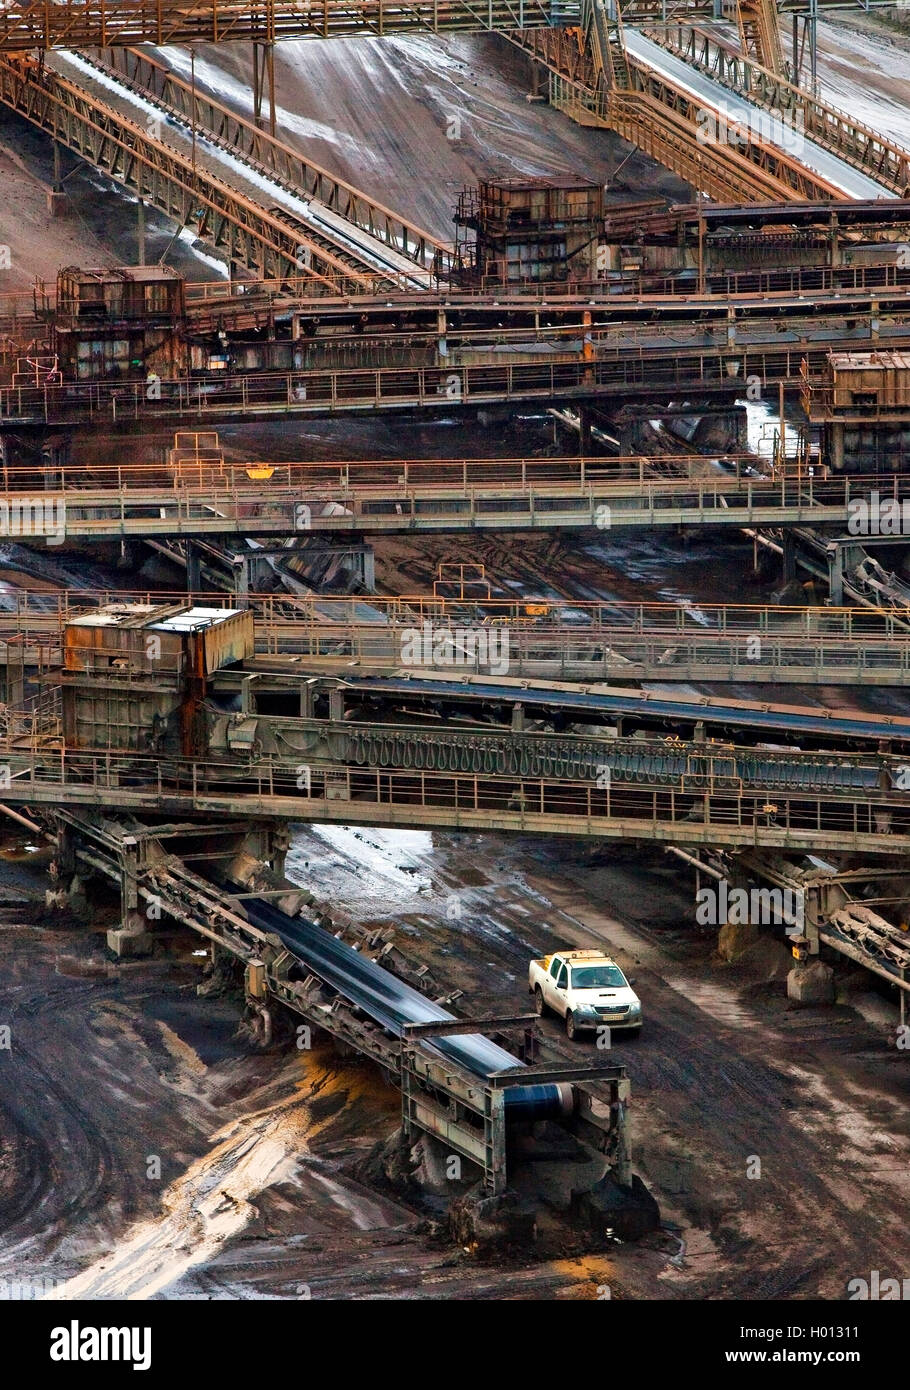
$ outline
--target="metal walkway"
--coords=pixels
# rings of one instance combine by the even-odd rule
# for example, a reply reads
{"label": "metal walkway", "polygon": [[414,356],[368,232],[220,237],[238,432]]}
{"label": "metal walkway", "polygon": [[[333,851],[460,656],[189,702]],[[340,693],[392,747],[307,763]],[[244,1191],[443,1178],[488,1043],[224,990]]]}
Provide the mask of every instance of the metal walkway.
{"label": "metal walkway", "polygon": [[435,0],[343,0],[239,0],[205,0],[205,4],[188,4],[183,0],[19,0],[13,5],[5,5],[0,16],[0,49],[12,51],[40,48],[100,48],[141,44],[166,45],[246,40],[264,43],[285,39],[319,38],[349,35],[383,35],[412,32],[483,31],[577,22],[578,9],[566,0],[484,0],[480,4],[467,0],[449,0],[442,6]]}
{"label": "metal walkway", "polygon": [[[847,525],[852,497],[902,497],[907,483],[902,475],[818,478],[799,472],[756,478],[753,464],[734,460],[712,462],[687,456],[681,459],[608,459],[428,460],[283,464],[253,463],[216,468],[195,479],[190,464],[182,475],[160,481],[163,469],[111,469],[108,481],[87,484],[84,468],[58,471],[56,486],[46,491],[24,469],[0,493],[0,535],[47,543],[140,538],[356,533],[361,534],[594,528],[602,532],[629,527]],[[675,469],[694,476],[665,476]]]}
{"label": "metal walkway", "polygon": [[[318,672],[345,674],[401,668],[404,644],[426,633],[430,659],[439,644],[441,670],[458,650],[462,670],[490,675],[489,634],[506,634],[509,675],[559,681],[607,681],[612,680],[910,686],[910,629],[894,616],[859,608],[699,605],[693,610],[679,604],[606,602],[454,600],[415,598],[306,598],[248,593],[237,601],[221,592],[192,595],[193,601],[210,608],[243,605],[255,614],[255,650],[259,656],[297,659]],[[0,651],[9,663],[33,670],[61,665],[63,628],[67,619],[109,603],[171,604],[188,596],[143,591],[39,593],[6,590],[0,612]]]}
{"label": "metal walkway", "polygon": [[652,354],[604,347],[588,357],[555,351],[537,354],[535,360],[513,363],[502,353],[495,365],[292,370],[162,381],[160,391],[150,392],[144,380],[123,383],[33,384],[0,387],[0,426],[9,428],[75,424],[109,430],[141,428],[146,421],[160,420],[176,427],[210,429],[222,422],[255,421],[270,418],[411,411],[445,414],[483,405],[593,399],[665,399],[683,392],[735,400],[743,397],[750,376],[760,381],[769,395],[780,387],[803,391],[807,380],[822,376],[831,350],[903,349],[910,335],[910,325],[888,326],[887,337],[878,335],[878,318],[858,315],[850,327],[809,347],[797,340],[788,348],[783,332],[765,345],[657,350]]}
{"label": "metal walkway", "polygon": [[274,818],[296,821],[557,834],[678,844],[895,855],[910,853],[910,807],[906,793],[890,792],[871,797],[792,790],[774,793],[680,785],[678,779],[664,774],[649,785],[597,787],[596,781],[355,768],[339,764],[312,767],[308,789],[301,789],[299,765],[261,757],[253,764],[182,760],[46,748],[42,753],[13,746],[0,748],[11,782],[2,794],[5,804],[41,807],[94,807],[177,816]]}

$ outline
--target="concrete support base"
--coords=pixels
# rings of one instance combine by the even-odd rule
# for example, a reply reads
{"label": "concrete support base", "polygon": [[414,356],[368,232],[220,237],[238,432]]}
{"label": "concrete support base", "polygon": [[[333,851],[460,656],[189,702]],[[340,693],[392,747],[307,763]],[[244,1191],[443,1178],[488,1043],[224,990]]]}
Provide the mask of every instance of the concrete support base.
{"label": "concrete support base", "polygon": [[151,955],[154,945],[154,939],[152,935],[144,930],[118,928],[107,931],[107,946],[117,957],[139,957]]}
{"label": "concrete support base", "polygon": [[787,979],[787,995],[789,999],[802,1004],[829,1004],[835,1001],[834,973],[832,968],[815,958],[810,962],[797,964],[789,973]]}
{"label": "concrete support base", "polygon": [[537,1216],[532,1206],[523,1202],[515,1192],[509,1191],[494,1197],[482,1188],[455,1200],[450,1208],[448,1222],[450,1236],[459,1246],[484,1251],[492,1251],[498,1248],[533,1245],[537,1235]]}
{"label": "concrete support base", "polygon": [[622,1241],[635,1240],[650,1232],[658,1229],[660,1224],[660,1212],[658,1204],[639,1177],[633,1175],[630,1186],[622,1187],[608,1174],[596,1187],[579,1195],[574,1205],[577,1217],[593,1230],[604,1236],[610,1235]]}

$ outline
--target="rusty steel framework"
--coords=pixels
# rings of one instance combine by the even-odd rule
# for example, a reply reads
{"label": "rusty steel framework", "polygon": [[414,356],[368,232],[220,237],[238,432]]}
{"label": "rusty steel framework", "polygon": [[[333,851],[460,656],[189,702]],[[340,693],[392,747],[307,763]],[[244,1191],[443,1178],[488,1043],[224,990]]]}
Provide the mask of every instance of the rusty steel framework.
{"label": "rusty steel framework", "polygon": [[540,29],[503,35],[550,70],[550,103],[581,124],[611,128],[678,175],[719,201],[807,201],[845,198],[841,191],[783,150],[755,139],[751,132],[741,145],[699,142],[697,120],[702,104],[694,95],[626,54],[625,65],[629,80],[627,87],[608,88],[601,80],[592,53],[576,29]]}
{"label": "rusty steel framework", "polygon": [[[759,377],[767,390],[803,388],[805,378],[821,378],[836,340],[817,347],[776,348],[750,345],[686,351],[602,351],[595,360],[574,354],[555,354],[547,362],[449,367],[367,367],[260,372],[239,376],[203,376],[162,383],[160,391],[150,395],[145,381],[60,384],[59,379],[37,378],[34,373],[0,389],[0,428],[72,424],[130,431],[153,419],[205,429],[225,421],[304,416],[326,416],[348,412],[421,410],[444,413],[491,403],[643,398],[663,400],[683,389],[707,397],[738,398],[749,375]],[[865,333],[853,341],[876,343],[867,325]]]}
{"label": "rusty steel framework", "polygon": [[[58,873],[69,882],[73,873],[106,878],[119,893],[121,927],[108,930],[108,946],[118,954],[144,953],[150,947],[149,918],[139,910],[147,902],[242,963],[246,1003],[263,1043],[272,1036],[271,1004],[278,1001],[347,1047],[374,1061],[402,1090],[402,1129],[437,1134],[454,1150],[481,1167],[487,1192],[498,1193],[506,1189],[508,1152],[505,1098],[510,1086],[555,1081],[573,1082],[574,1106],[570,1127],[608,1160],[619,1182],[631,1182],[624,1104],[630,1096],[623,1066],[538,1062],[539,1042],[534,1015],[513,1015],[406,1024],[398,1036],[323,980],[273,933],[255,927],[245,904],[279,898],[288,923],[302,919],[372,955],[378,949],[383,968],[426,995],[438,988],[427,970],[417,971],[385,937],[354,924],[343,912],[331,911],[307,888],[270,869],[260,873],[257,893],[248,880],[230,878],[238,844],[254,851],[260,864],[284,859],[274,828],[226,823],[205,830],[206,858],[220,860],[227,880],[219,887],[195,871],[202,827],[121,822],[98,814],[63,811],[56,817]],[[513,1068],[477,1075],[433,1048],[438,1036],[486,1032],[498,1037],[519,1029]],[[584,1084],[597,1083],[605,1090],[593,1095]]]}
{"label": "rusty steel framework", "polygon": [[742,53],[766,69],[782,75],[785,70],[781,45],[775,0],[737,0],[736,11]]}
{"label": "rusty steel framework", "polygon": [[[621,20],[629,21],[629,10],[620,6],[613,24],[606,26],[596,5],[585,3],[583,24],[575,28],[529,30],[504,34],[550,70],[550,102],[581,123],[610,127],[710,196],[724,200],[845,199],[844,191],[807,167],[803,160],[751,129],[737,132],[736,142],[701,140],[698,122],[704,104],[694,94],[625,50]],[[736,7],[745,53],[738,53],[722,40],[682,21],[691,16],[665,6],[642,31],[711,79],[761,108],[798,116],[799,132],[900,196],[908,185],[910,154],[895,143],[787,81],[769,0]],[[647,17],[631,11],[636,21]]]}
{"label": "rusty steel framework", "polygon": [[0,49],[11,51],[39,48],[96,48],[142,44],[164,45],[245,40],[268,44],[283,39],[322,38],[350,35],[382,35],[412,32],[488,31],[577,21],[577,8],[568,0],[346,0],[208,0],[200,5],[179,0],[20,0],[13,6],[4,6],[0,19]]}
{"label": "rusty steel framework", "polygon": [[0,58],[0,101],[98,169],[183,226],[187,226],[233,264],[246,267],[263,278],[301,274],[301,253],[309,253],[308,275],[316,292],[359,294],[395,286],[396,278],[344,256],[324,239],[317,240],[305,224],[286,219],[240,193],[154,136],[153,131],[46,68],[40,73],[13,60]]}
{"label": "rusty steel framework", "polygon": [[201,133],[296,193],[311,197],[390,248],[412,259],[416,265],[425,268],[436,265],[445,272],[452,248],[418,226],[325,169],[276,136],[274,130],[266,130],[232,110],[196,85],[182,80],[155,55],[135,49],[113,48],[91,62],[129,89],[161,106],[165,112],[187,122]]}
{"label": "rusty steel framework", "polygon": [[[144,43],[155,45],[242,40],[270,43],[283,39],[320,38],[347,35],[379,35],[420,31],[483,31],[578,23],[578,6],[570,0],[406,0],[283,0],[209,0],[197,5],[181,0],[19,0],[15,7],[6,7],[0,19],[0,49],[15,50],[58,47],[98,47]],[[686,20],[718,18],[716,0],[625,0],[621,7],[627,24],[663,18]],[[778,0],[776,9],[788,13],[894,4],[892,0]],[[723,12],[730,17],[736,7],[724,0]],[[772,6],[765,0],[769,19]]]}
{"label": "rusty steel framework", "polygon": [[823,147],[854,168],[867,175],[893,194],[902,197],[910,185],[910,152],[848,113],[840,110],[764,67],[749,54],[738,53],[725,41],[697,26],[668,25],[647,29],[647,36],[683,59],[692,67],[717,83],[763,109],[775,112],[781,119],[790,118],[798,135]]}
{"label": "rusty steel framework", "polygon": [[[711,196],[757,200],[844,198],[843,191],[776,144],[749,130],[745,141],[706,143],[698,139],[698,98],[625,50],[622,6],[610,12],[588,0],[579,6],[487,0],[485,7],[458,0],[450,5],[336,8],[325,1],[318,11],[268,0],[262,5],[212,5],[211,11],[137,4],[61,4],[29,4],[0,18],[0,48],[66,46],[123,48],[132,44],[189,42],[193,27],[211,25],[210,39],[252,39],[257,46],[255,132],[263,123],[261,54],[277,39],[294,33],[405,32],[411,27],[489,29],[503,33],[551,69],[550,102],[583,123],[610,127]],[[809,136],[899,194],[907,184],[907,153],[849,117],[818,102],[784,80],[773,0],[745,0],[735,6],[745,56],[734,54],[720,40],[679,38],[701,32],[677,21],[701,16],[697,7],[672,8],[673,23],[648,31],[705,73],[755,102],[788,110],[797,102]],[[221,249],[238,250],[237,263],[260,270],[274,248],[265,236],[265,255],[250,257],[251,218],[247,207],[236,238],[202,220],[199,232]],[[83,139],[62,142],[118,180],[123,160],[97,161],[98,142]],[[371,220],[375,211],[380,229],[390,215],[386,209],[363,208],[364,200],[337,186],[332,195]],[[6,79],[0,86],[0,98],[33,120],[41,104],[23,99]],[[250,137],[222,106],[210,103],[206,114],[217,131],[227,125],[249,145]],[[668,19],[668,9],[644,3],[625,12],[633,21]],[[193,105],[185,85],[170,78],[169,90],[177,110]],[[142,67],[142,77],[163,89],[168,80],[159,64]],[[143,60],[118,58],[118,67],[134,83]],[[695,44],[715,43],[708,62],[695,52]],[[292,272],[300,251],[288,263],[272,262],[278,274]],[[332,256],[316,260],[322,274],[332,273]],[[156,205],[176,216],[171,197]],[[223,198],[216,198],[215,218],[224,213]],[[316,171],[301,169],[304,187]],[[108,111],[101,118],[110,135],[111,116]],[[272,144],[266,163],[278,153]]]}
{"label": "rusty steel framework", "polygon": [[[673,603],[586,602],[447,599],[419,595],[394,598],[370,597],[368,617],[361,598],[246,593],[241,602],[255,614],[255,654],[275,658],[300,658],[319,672],[388,669],[401,665],[402,635],[432,625],[432,632],[501,630],[508,633],[510,673],[562,681],[615,679],[843,684],[910,686],[910,617],[855,608],[760,605],[699,605],[699,619]],[[207,608],[234,607],[239,600],[223,591],[192,593],[73,591],[51,594],[20,590],[3,595],[8,608],[0,614],[0,652],[34,674],[62,664],[64,626],[73,618],[112,603],[169,606],[191,600]],[[480,670],[479,647],[473,670]]]}

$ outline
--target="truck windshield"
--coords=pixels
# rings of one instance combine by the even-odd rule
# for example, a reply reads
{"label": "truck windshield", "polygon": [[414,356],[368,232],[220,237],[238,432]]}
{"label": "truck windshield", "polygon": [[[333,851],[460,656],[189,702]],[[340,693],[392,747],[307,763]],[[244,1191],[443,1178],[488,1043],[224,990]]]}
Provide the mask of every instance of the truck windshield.
{"label": "truck windshield", "polygon": [[572,988],[578,990],[625,987],[627,983],[619,967],[608,965],[603,965],[578,968],[574,968],[571,973],[572,979]]}

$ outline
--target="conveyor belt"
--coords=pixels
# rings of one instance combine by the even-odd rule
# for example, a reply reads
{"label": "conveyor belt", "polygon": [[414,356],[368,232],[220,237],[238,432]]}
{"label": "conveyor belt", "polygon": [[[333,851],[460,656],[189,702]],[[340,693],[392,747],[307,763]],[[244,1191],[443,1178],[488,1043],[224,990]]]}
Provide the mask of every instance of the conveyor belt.
{"label": "conveyor belt", "polygon": [[540,682],[533,685],[523,682],[507,683],[480,677],[453,679],[406,675],[345,678],[344,685],[348,690],[387,695],[425,695],[459,700],[517,702],[525,706],[546,706],[616,715],[634,714],[729,724],[744,728],[766,729],[837,737],[910,741],[910,719],[894,716],[853,714],[839,715],[782,705],[767,705],[705,697],[690,699],[596,686],[582,689]]}
{"label": "conveyor belt", "polygon": [[[245,900],[244,909],[249,920],[263,931],[274,932],[311,972],[393,1034],[401,1036],[404,1023],[451,1022],[455,1017],[328,932],[302,918],[292,918],[260,899]],[[479,1033],[434,1039],[432,1046],[478,1077],[522,1066],[519,1059]],[[537,1117],[564,1114],[571,1103],[571,1088],[561,1083],[507,1088],[504,1101],[513,1119],[524,1113]]]}
{"label": "conveyor belt", "polygon": [[624,28],[624,44],[630,54],[723,115],[728,123],[740,123],[744,128],[760,131],[763,139],[786,151],[795,134],[799,135],[799,162],[839,188],[850,198],[864,199],[893,198],[895,194],[855,168],[764,109],[749,102],[728,88],[712,81],[696,68],[633,29]]}
{"label": "conveyor belt", "polygon": [[331,210],[315,198],[300,195],[263,170],[256,169],[248,160],[213,140],[206,131],[194,132],[175,111],[165,115],[158,104],[136,92],[83,55],[57,51],[49,62],[55,72],[129,119],[148,125],[157,122],[162,128],[160,139],[187,157],[192,157],[200,171],[203,167],[256,206],[281,214],[355,271],[390,275],[391,282],[409,290],[429,288],[432,282],[430,271],[416,267],[413,261]]}

